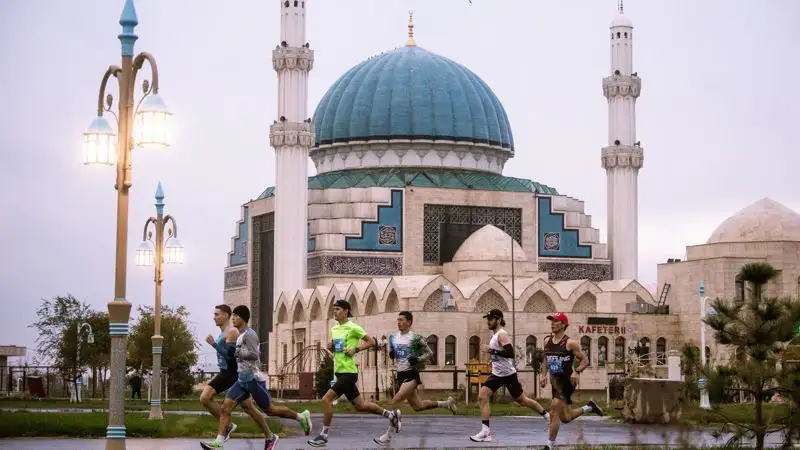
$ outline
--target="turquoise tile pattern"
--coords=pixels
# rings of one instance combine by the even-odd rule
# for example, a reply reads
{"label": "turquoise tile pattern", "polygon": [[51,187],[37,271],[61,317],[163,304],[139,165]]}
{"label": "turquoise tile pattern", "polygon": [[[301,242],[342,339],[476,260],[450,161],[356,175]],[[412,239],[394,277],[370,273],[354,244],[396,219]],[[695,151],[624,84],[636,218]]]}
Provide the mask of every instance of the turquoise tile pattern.
{"label": "turquoise tile pattern", "polygon": [[403,220],[403,190],[391,190],[391,204],[387,206],[383,205],[377,207],[377,221],[361,221],[361,236],[355,237],[351,236],[345,237],[345,250],[366,251],[379,251],[402,252]]}
{"label": "turquoise tile pattern", "polygon": [[415,139],[448,140],[488,144],[508,149],[513,155],[514,145],[510,124],[502,104],[486,83],[464,66],[417,46],[405,46],[372,57],[350,69],[331,86],[318,105],[314,114],[316,146],[340,142],[395,139]]}
{"label": "turquoise tile pattern", "polygon": [[[531,180],[504,176],[490,173],[463,170],[440,168],[372,168],[329,172],[309,177],[308,188],[313,190],[320,189],[344,189],[358,187],[389,187],[394,188],[417,187],[426,187],[448,189],[466,189],[482,191],[525,192],[547,195],[560,195],[556,189]],[[259,195],[258,199],[268,198],[275,195],[275,187],[269,186]]]}
{"label": "turquoise tile pattern", "polygon": [[539,225],[538,248],[540,257],[561,257],[584,258],[592,258],[592,249],[591,245],[583,245],[579,243],[579,235],[578,230],[573,230],[565,229],[564,224],[564,215],[561,213],[554,213],[552,210],[552,202],[550,197],[538,197],[537,208]]}
{"label": "turquoise tile pattern", "polygon": [[248,264],[247,252],[248,244],[248,233],[249,211],[247,206],[244,206],[243,217],[242,221],[238,225],[238,230],[237,235],[234,239],[234,247],[233,251],[229,253],[229,266],[231,267]]}
{"label": "turquoise tile pattern", "polygon": [[316,237],[312,237],[310,231],[310,223],[308,223],[307,226],[307,252],[310,253],[316,251]]}

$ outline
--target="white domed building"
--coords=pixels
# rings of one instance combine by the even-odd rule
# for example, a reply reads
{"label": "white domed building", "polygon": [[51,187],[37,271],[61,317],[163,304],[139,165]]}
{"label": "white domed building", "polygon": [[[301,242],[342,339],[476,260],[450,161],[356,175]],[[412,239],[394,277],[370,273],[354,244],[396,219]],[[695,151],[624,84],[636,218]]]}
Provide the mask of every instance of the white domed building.
{"label": "white domed building", "polygon": [[[550,330],[545,314],[561,310],[570,316],[569,335],[579,339],[592,364],[582,379],[582,390],[602,391],[634,342],[652,343],[651,365],[665,375],[665,351],[679,347],[692,333],[681,315],[692,307],[673,304],[675,279],[659,274],[661,293],[656,297],[636,280],[638,261],[638,174],[644,154],[636,138],[634,112],[642,81],[632,69],[632,23],[620,13],[610,26],[611,72],[601,83],[610,108],[608,141],[601,150],[601,163],[607,174],[608,243],[602,243],[583,202],[537,181],[503,176],[503,169],[516,154],[511,121],[493,90],[467,67],[415,45],[411,22],[407,45],[364,60],[335,80],[312,114],[307,111],[307,80],[315,58],[305,38],[306,1],[281,4],[281,42],[272,53],[279,81],[279,116],[270,129],[270,142],[276,153],[276,185],[244,205],[225,272],[224,302],[251,306],[251,325],[269,345],[262,345],[262,362],[268,366],[271,387],[284,396],[310,396],[320,347],[329,341],[332,302],[343,297],[352,304],[354,320],[379,340],[395,331],[397,311],[408,310],[415,314],[414,329],[427,336],[435,357],[422,376],[425,390],[453,390],[465,384],[465,363],[480,359],[479,347],[491,337],[481,316],[494,307],[503,310],[520,354],[521,379],[528,390],[538,395],[530,359]],[[364,394],[383,393],[391,384],[391,370],[385,351],[361,353],[359,385]],[[318,174],[307,178],[308,157],[314,162]],[[674,273],[689,262],[662,266]]]}

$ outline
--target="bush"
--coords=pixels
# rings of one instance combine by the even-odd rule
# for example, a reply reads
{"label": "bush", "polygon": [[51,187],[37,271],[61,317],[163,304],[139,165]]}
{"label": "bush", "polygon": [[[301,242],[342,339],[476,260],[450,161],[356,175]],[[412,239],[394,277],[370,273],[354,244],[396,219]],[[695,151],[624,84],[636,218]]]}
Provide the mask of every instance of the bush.
{"label": "bush", "polygon": [[333,369],[333,356],[327,355],[320,364],[315,374],[315,388],[318,398],[322,398],[329,389],[334,376]]}

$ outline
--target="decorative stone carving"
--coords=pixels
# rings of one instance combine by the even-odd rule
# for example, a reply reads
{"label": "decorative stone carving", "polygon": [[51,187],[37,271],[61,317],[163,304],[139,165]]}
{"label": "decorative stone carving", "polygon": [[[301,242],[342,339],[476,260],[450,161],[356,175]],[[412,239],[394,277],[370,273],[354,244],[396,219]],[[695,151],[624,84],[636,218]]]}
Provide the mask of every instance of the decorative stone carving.
{"label": "decorative stone carving", "polygon": [[311,147],[314,142],[314,134],[310,123],[302,122],[303,123],[289,122],[276,122],[270,126],[270,143],[273,148],[288,146],[296,146]]}
{"label": "decorative stone carving", "polygon": [[574,263],[552,262],[543,261],[540,257],[539,270],[548,273],[550,281],[563,281],[587,279],[595,282],[611,280],[611,266],[609,263],[587,264]]}
{"label": "decorative stone carving", "polygon": [[641,87],[641,80],[639,77],[635,77],[628,75],[612,75],[612,76],[604,78],[602,83],[604,96],[607,98],[618,96],[629,96],[635,98],[639,98]]}
{"label": "decorative stone carving", "polygon": [[560,234],[556,232],[549,232],[544,234],[544,239],[543,246],[545,251],[560,251]]}
{"label": "decorative stone carving", "polygon": [[283,70],[301,70],[308,71],[312,70],[314,61],[314,51],[308,48],[298,47],[285,47],[277,46],[272,53],[273,69],[279,72]]}
{"label": "decorative stone carving", "polygon": [[636,146],[618,145],[608,146],[603,148],[601,154],[601,164],[604,169],[619,167],[629,167],[637,170],[643,168],[643,148]]}
{"label": "decorative stone carving", "polygon": [[237,289],[246,287],[247,281],[247,268],[237,270],[225,272],[224,283],[224,290]]}
{"label": "decorative stone carving", "polygon": [[315,277],[329,275],[356,275],[379,276],[392,276],[401,275],[403,265],[402,256],[392,257],[354,256],[329,255],[319,255],[308,258],[307,265],[308,277]]}
{"label": "decorative stone carving", "polygon": [[397,245],[397,228],[394,226],[380,225],[378,228],[378,245]]}

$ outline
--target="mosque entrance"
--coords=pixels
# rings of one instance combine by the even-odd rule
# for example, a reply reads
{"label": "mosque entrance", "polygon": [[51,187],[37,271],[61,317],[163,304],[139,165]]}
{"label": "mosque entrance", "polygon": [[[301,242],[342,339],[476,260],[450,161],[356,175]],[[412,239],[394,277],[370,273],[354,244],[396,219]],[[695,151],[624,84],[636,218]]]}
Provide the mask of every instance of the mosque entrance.
{"label": "mosque entrance", "polygon": [[332,353],[318,345],[304,347],[298,351],[296,355],[280,368],[277,376],[273,374],[270,387],[275,390],[278,398],[283,399],[292,399],[311,400],[316,397],[317,374],[325,362],[332,360]]}

